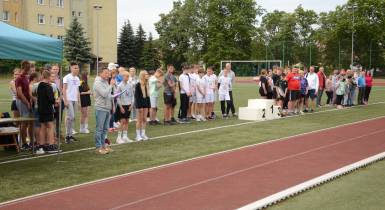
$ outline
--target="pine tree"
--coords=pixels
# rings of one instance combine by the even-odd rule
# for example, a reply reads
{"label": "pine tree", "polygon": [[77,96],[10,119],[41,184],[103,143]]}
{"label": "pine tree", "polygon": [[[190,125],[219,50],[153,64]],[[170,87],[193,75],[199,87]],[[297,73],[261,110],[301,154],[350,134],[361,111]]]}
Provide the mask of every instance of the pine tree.
{"label": "pine tree", "polygon": [[137,66],[135,61],[136,59],[135,52],[135,38],[132,27],[129,21],[127,20],[124,24],[121,30],[119,38],[118,47],[118,62],[120,66],[131,67]]}
{"label": "pine tree", "polygon": [[143,29],[142,25],[140,24],[136,32],[135,39],[135,55],[136,67],[143,68],[143,66],[141,62],[144,48],[145,46],[146,38],[146,34],[144,30]]}
{"label": "pine tree", "polygon": [[147,70],[156,70],[160,65],[158,51],[155,47],[153,42],[153,38],[151,33],[150,32],[148,40],[145,45],[141,59],[141,63],[143,68]]}
{"label": "pine tree", "polygon": [[77,19],[78,18],[74,18],[69,27],[70,28],[66,30],[66,33],[64,41],[64,55],[67,60],[72,62],[76,62],[80,64],[88,64],[92,62],[90,43],[86,37],[85,34],[84,30],[82,26]]}

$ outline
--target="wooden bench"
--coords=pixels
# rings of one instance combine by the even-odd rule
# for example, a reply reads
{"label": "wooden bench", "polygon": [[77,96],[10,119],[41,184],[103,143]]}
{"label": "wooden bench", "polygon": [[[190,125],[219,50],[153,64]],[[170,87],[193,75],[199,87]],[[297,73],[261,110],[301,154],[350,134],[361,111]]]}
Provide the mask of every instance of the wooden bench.
{"label": "wooden bench", "polygon": [[[17,140],[19,133],[19,129],[14,127],[1,127],[0,130],[0,145],[1,147],[14,146],[16,147],[17,152],[20,152],[20,148]],[[8,136],[12,138],[13,142],[7,143],[3,143],[1,139],[4,139],[3,136]]]}

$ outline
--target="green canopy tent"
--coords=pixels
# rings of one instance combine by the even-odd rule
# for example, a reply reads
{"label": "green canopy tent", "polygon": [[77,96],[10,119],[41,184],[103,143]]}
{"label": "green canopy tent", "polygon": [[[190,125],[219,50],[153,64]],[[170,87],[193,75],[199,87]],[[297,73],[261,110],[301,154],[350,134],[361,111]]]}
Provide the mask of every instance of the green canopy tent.
{"label": "green canopy tent", "polygon": [[0,59],[28,60],[37,61],[46,61],[61,62],[63,55],[63,41],[41,35],[31,32],[12,26],[0,21]]}
{"label": "green canopy tent", "polygon": [[[0,59],[24,60],[37,61],[58,62],[58,63],[62,62],[63,56],[63,41],[45,36],[41,35],[28,31],[12,26],[0,21]],[[60,139],[58,142],[60,147]],[[60,134],[60,128],[59,131]]]}

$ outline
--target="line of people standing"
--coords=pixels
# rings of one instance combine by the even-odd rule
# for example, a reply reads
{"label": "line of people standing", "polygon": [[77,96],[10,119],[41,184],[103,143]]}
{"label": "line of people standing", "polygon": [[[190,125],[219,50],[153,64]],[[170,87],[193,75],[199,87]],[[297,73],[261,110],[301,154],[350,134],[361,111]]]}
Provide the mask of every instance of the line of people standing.
{"label": "line of people standing", "polygon": [[[299,65],[295,65],[292,69],[284,69],[276,67],[272,71],[262,70],[260,77],[253,79],[259,82],[259,93],[262,98],[276,100],[277,105],[281,106],[283,115],[303,114],[309,112],[314,112],[315,108],[322,106],[322,97],[325,91],[327,96],[326,105],[335,105],[339,108],[355,105],[354,101],[357,101],[356,105],[362,105],[368,103],[373,82],[372,72],[363,70],[357,72],[350,70],[336,70],[327,78],[323,66],[319,68],[318,72],[315,72],[315,67],[311,66],[306,72],[300,69]],[[356,93],[358,89],[358,95]]]}

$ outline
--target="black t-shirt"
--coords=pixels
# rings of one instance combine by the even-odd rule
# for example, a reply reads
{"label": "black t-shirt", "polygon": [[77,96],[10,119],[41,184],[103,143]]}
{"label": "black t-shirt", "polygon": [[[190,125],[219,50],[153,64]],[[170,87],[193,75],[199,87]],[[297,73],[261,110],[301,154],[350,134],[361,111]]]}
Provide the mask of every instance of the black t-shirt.
{"label": "black t-shirt", "polygon": [[261,89],[263,84],[264,84],[267,91],[269,86],[267,78],[265,76],[261,76],[260,79],[261,85]]}
{"label": "black t-shirt", "polygon": [[281,76],[276,74],[273,74],[272,77],[273,82],[274,86],[278,86],[278,81],[280,80]]}

